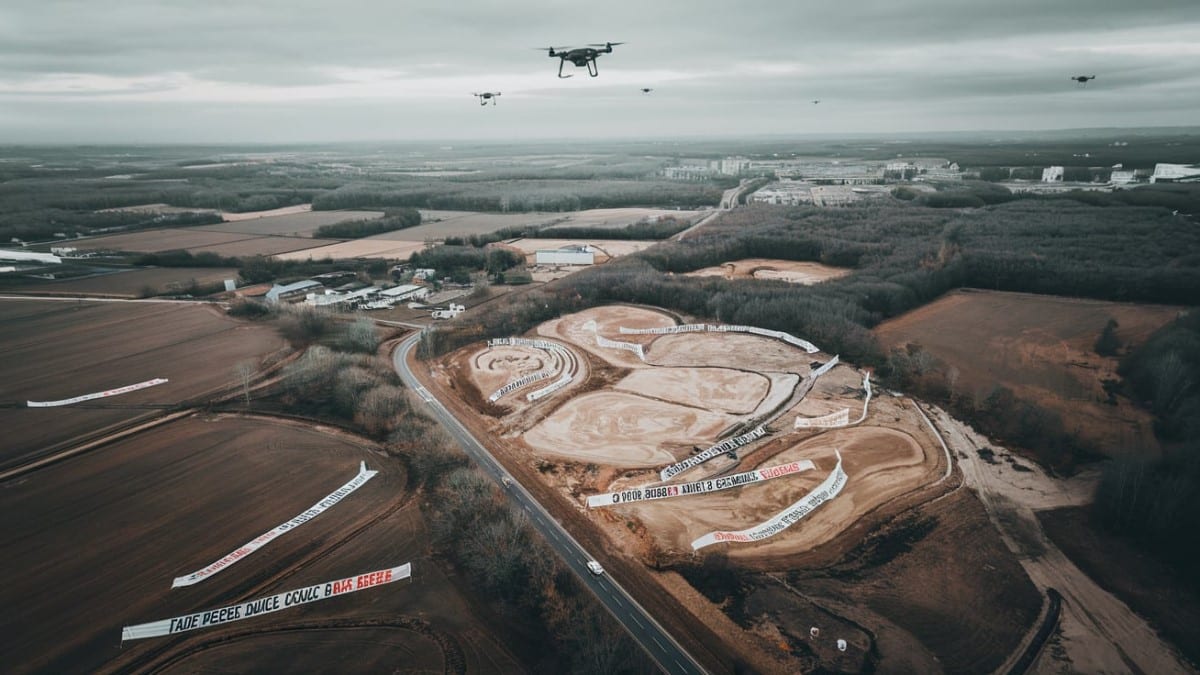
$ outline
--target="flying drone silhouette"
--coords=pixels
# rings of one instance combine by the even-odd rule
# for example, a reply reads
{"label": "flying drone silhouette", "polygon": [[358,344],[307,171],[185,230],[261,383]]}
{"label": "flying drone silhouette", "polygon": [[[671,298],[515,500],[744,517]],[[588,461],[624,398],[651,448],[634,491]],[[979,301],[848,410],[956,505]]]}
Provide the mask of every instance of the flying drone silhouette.
{"label": "flying drone silhouette", "polygon": [[818,99],[814,100],[811,102],[815,105],[820,103],[820,100]]}
{"label": "flying drone silhouette", "polygon": [[641,88],[640,91],[645,94],[650,92],[654,90],[651,88]]}
{"label": "flying drone silhouette", "polygon": [[1080,86],[1085,86],[1089,80],[1093,80],[1096,76],[1077,75],[1079,76],[1074,76],[1068,79],[1078,82]]}
{"label": "flying drone silhouette", "polygon": [[587,67],[589,75],[593,77],[599,76],[596,59],[603,54],[612,53],[613,47],[625,43],[619,42],[608,42],[603,44],[593,43],[586,47],[576,48],[564,47],[560,48],[548,47],[548,57],[560,57],[560,64],[558,74],[559,78],[568,78],[573,76],[562,74],[563,67],[568,60],[578,67]]}
{"label": "flying drone silhouette", "polygon": [[496,103],[495,97],[499,97],[502,92],[482,92],[480,93],[472,93],[472,96],[478,97],[480,105],[482,106],[486,105],[489,98],[494,106]]}

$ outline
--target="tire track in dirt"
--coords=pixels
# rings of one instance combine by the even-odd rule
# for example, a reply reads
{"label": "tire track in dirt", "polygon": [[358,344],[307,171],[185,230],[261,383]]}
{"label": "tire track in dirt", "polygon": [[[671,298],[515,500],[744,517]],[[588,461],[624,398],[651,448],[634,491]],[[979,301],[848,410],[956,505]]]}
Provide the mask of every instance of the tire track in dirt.
{"label": "tire track in dirt", "polygon": [[[1053,588],[1063,595],[1062,620],[1063,643],[1072,668],[1081,672],[1099,672],[1119,670],[1151,674],[1188,673],[1193,672],[1172,646],[1163,641],[1147,623],[1116,597],[1102,589],[1065,556],[1044,533],[1034,512],[1028,492],[1005,482],[995,470],[982,464],[976,448],[989,444],[938,408],[929,406],[940,431],[959,458],[965,481],[976,493],[1005,544],[1015,554],[1031,580],[1043,591]],[[1046,482],[1051,482],[1036,465],[1033,469]],[[1069,500],[1068,490],[1062,489],[1060,498]]]}

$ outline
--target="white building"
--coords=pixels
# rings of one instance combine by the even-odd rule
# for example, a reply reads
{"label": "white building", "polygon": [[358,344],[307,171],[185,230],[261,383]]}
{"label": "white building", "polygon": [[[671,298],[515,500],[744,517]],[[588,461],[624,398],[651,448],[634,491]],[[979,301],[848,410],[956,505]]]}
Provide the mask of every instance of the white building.
{"label": "white building", "polygon": [[1110,177],[1110,182],[1114,185],[1126,185],[1138,182],[1137,181],[1136,171],[1132,170],[1113,170]]}
{"label": "white building", "polygon": [[1154,173],[1150,176],[1150,183],[1163,182],[1200,182],[1200,165],[1192,165],[1159,163],[1155,165]]}
{"label": "white building", "polygon": [[764,186],[750,195],[749,200],[753,203],[761,203],[777,205],[790,205],[811,204],[813,200],[811,191],[813,186],[809,183],[800,181],[781,181]]}
{"label": "white building", "polygon": [[719,161],[717,168],[720,173],[726,175],[738,175],[750,169],[750,160],[742,157],[729,157]]}
{"label": "white building", "polygon": [[1042,182],[1063,182],[1064,178],[1064,166],[1051,166],[1043,169]]}
{"label": "white building", "polygon": [[676,166],[674,167],[668,167],[663,170],[664,177],[669,180],[684,181],[701,181],[709,179],[712,173],[708,167],[702,166]]}
{"label": "white building", "polygon": [[535,255],[535,264],[540,265],[594,265],[594,253],[590,246],[583,246],[573,246],[554,249],[536,250]]}

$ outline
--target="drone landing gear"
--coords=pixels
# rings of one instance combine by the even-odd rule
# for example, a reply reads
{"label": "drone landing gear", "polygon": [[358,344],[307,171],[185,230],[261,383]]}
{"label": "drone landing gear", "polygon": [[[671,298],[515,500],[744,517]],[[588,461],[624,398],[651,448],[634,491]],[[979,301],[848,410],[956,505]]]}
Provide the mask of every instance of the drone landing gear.
{"label": "drone landing gear", "polygon": [[569,75],[564,75],[562,71],[565,64],[565,58],[560,57],[560,66],[558,74],[558,78],[565,79],[572,77],[573,75],[567,74]]}
{"label": "drone landing gear", "polygon": [[591,58],[587,63],[588,72],[591,77],[595,77],[598,76],[598,67],[595,59]]}

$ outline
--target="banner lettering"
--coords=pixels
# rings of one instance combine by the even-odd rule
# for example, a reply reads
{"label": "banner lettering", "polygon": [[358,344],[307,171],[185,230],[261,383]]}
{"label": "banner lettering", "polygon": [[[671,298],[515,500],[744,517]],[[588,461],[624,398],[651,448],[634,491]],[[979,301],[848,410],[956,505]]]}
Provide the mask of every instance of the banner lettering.
{"label": "banner lettering", "polygon": [[589,496],[587,501],[589,509],[633,502],[703,494],[739,487],[813,469],[815,465],[809,460],[800,460],[791,463],[766,467],[742,473],[677,485],[659,485],[635,487],[622,491]]}
{"label": "banner lettering", "polygon": [[722,542],[752,542],[771,537],[786,529],[822,504],[836,496],[846,484],[848,477],[843,469],[841,455],[837,453],[837,463],[833,472],[814,490],[772,518],[752,528],[739,531],[715,531],[702,536],[692,542],[693,549],[697,550],[710,545]]}
{"label": "banner lettering", "polygon": [[218,573],[251,554],[274,539],[312,519],[351,494],[379,472],[367,470],[365,462],[361,462],[359,473],[352,479],[305,511],[273,529],[258,536],[222,558],[201,569],[184,576],[173,579],[172,588],[194,585]]}
{"label": "banner lettering", "polygon": [[660,479],[665,481],[682,472],[720,455],[725,454],[765,435],[766,431],[765,427],[760,425],[746,434],[725,440],[711,447],[696,455],[664,468],[660,472]]}
{"label": "banner lettering", "polygon": [[794,428],[834,428],[848,426],[849,422],[849,409],[842,409],[838,411],[824,416],[813,418],[807,418],[797,417],[794,424]]}
{"label": "banner lettering", "polygon": [[166,383],[170,380],[163,378],[157,378],[151,380],[101,392],[83,395],[64,400],[39,402],[33,401],[27,401],[27,407],[53,407],[69,405],[89,400],[111,397]]}
{"label": "banner lettering", "polygon": [[289,591],[272,596],[256,599],[239,604],[177,617],[122,628],[122,641],[133,640],[179,633],[242,620],[325,599],[391,583],[411,577],[411,563],[406,563],[397,567],[371,572]]}

